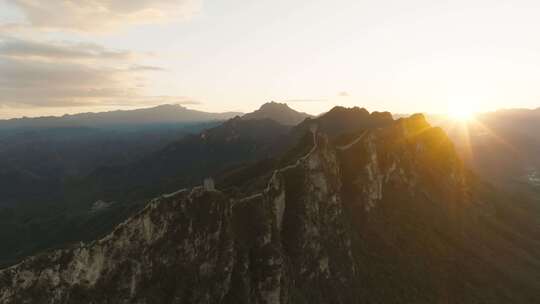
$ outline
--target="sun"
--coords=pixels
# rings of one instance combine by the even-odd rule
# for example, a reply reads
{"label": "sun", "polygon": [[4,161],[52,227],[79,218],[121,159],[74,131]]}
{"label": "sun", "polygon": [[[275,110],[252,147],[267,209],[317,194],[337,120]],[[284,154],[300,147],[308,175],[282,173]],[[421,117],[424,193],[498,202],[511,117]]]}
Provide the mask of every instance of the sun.
{"label": "sun", "polygon": [[475,117],[475,112],[473,108],[468,106],[464,104],[458,104],[460,105],[455,105],[449,108],[448,111],[448,116],[454,120],[465,122],[473,120]]}
{"label": "sun", "polygon": [[469,121],[473,119],[474,119],[474,112],[467,109],[456,109],[458,110],[453,110],[448,113],[451,118],[455,120],[464,121]]}

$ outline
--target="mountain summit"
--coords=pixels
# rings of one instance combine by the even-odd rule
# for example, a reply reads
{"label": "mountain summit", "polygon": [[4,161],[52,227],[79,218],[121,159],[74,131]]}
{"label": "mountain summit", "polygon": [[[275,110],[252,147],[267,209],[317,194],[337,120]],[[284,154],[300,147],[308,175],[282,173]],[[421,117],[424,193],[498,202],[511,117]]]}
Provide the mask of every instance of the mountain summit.
{"label": "mountain summit", "polygon": [[304,122],[295,127],[295,131],[302,133],[310,129],[310,125],[317,125],[320,131],[330,136],[335,136],[344,133],[349,133],[361,130],[384,127],[394,122],[392,115],[388,112],[370,112],[364,108],[355,107],[351,108],[336,106],[328,112],[315,118],[306,119]]}
{"label": "mountain summit", "polygon": [[271,119],[281,124],[286,125],[296,125],[298,124],[307,118],[312,117],[309,114],[296,111],[292,109],[285,103],[278,103],[273,101],[268,103],[263,104],[259,109],[251,113],[245,114],[242,118],[246,120],[250,120]]}

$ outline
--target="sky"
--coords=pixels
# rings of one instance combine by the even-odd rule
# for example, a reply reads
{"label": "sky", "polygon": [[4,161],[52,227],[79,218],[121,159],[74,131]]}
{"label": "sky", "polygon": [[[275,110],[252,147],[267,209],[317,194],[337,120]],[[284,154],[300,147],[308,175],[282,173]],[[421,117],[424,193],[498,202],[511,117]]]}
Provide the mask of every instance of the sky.
{"label": "sky", "polygon": [[360,106],[372,110],[406,113],[419,112],[442,113],[457,106],[479,111],[489,111],[501,108],[540,108],[540,1],[459,0],[449,1],[425,0],[380,0],[376,1],[350,0],[319,1],[177,0],[0,0],[0,119],[24,116],[60,115],[70,113],[146,107],[161,104],[182,104],[190,108],[214,112],[233,111],[248,112],[271,100],[288,103],[293,108],[314,114],[326,111],[335,105]]}

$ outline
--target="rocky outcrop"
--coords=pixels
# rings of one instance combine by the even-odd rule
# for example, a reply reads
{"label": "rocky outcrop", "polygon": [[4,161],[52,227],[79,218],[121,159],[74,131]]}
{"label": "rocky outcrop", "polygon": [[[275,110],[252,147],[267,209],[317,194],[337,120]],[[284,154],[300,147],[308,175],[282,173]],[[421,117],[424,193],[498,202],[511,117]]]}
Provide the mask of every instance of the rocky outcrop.
{"label": "rocky outcrop", "polygon": [[456,279],[461,272],[472,267],[463,257],[469,211],[478,207],[471,196],[467,173],[444,133],[428,125],[421,115],[394,122],[388,127],[358,131],[339,143],[312,128],[313,146],[309,153],[273,173],[266,187],[245,197],[231,196],[223,192],[201,187],[180,191],[154,199],[144,209],[98,241],[35,256],[0,272],[0,303],[433,303],[437,302],[458,303],[498,299],[496,291],[485,298],[478,297],[471,286],[484,283],[472,275],[461,281]]}

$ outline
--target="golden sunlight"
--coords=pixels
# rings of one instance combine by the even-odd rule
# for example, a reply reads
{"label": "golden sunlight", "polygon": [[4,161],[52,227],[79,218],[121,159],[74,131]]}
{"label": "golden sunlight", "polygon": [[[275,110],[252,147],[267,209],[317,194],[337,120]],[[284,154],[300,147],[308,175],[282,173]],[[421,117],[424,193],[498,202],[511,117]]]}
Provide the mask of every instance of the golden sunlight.
{"label": "golden sunlight", "polygon": [[448,108],[448,116],[454,120],[465,122],[474,119],[475,115],[475,110],[470,106],[464,103],[458,103],[460,104],[455,104]]}

